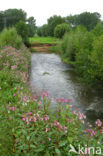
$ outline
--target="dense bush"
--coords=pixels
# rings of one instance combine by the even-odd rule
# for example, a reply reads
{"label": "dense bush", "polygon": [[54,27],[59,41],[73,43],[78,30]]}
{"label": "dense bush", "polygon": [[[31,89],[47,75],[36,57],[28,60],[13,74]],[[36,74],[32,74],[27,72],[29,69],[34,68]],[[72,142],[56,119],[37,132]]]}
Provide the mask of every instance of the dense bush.
{"label": "dense bush", "polygon": [[64,24],[57,25],[54,30],[54,36],[58,38],[62,38],[66,32],[70,32],[71,30],[71,26],[69,24],[63,23]]}
{"label": "dense bush", "polygon": [[16,25],[16,29],[18,34],[22,37],[24,44],[26,44],[26,46],[29,46],[29,42],[28,38],[29,36],[29,28],[27,24],[26,25],[24,21],[19,21]]}
{"label": "dense bush", "polygon": [[0,48],[1,48],[8,45],[9,46],[15,47],[15,48],[19,49],[22,45],[23,44],[22,39],[17,33],[16,29],[15,28],[11,28],[9,29],[5,29],[1,32],[0,37]]}
{"label": "dense bush", "polygon": [[88,68],[88,72],[91,76],[93,80],[98,81],[99,81],[103,82],[103,35],[102,35],[98,37],[94,40],[93,44],[93,48],[92,52],[89,57],[90,61],[91,61],[91,65],[89,69]]}
{"label": "dense bush", "polygon": [[64,62],[72,63],[75,67],[75,71],[82,77],[82,80],[89,84],[93,84],[102,83],[103,81],[103,64],[102,66],[103,58],[103,33],[102,24],[100,23],[99,22],[95,28],[91,31],[87,31],[84,27],[80,26],[79,25],[76,29],[71,31],[70,33],[66,33],[61,44],[61,50],[62,48],[61,56]]}
{"label": "dense bush", "polygon": [[71,31],[70,33],[65,34],[65,35],[61,44],[62,52],[62,57],[64,57],[68,58],[69,61],[75,61],[75,57],[76,53],[80,51],[80,49],[84,48],[84,47],[88,46],[86,42],[85,44],[86,37],[85,39],[85,35],[87,32],[85,28],[81,26],[78,26],[75,31]]}

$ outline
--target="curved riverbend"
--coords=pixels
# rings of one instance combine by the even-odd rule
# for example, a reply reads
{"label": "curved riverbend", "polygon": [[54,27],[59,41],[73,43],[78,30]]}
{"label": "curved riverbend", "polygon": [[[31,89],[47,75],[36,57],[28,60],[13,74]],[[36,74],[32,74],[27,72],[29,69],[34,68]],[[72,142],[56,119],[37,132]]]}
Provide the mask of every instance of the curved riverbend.
{"label": "curved riverbend", "polygon": [[34,88],[34,90],[41,91],[41,90],[45,90],[49,92],[51,97],[54,99],[54,102],[52,102],[52,106],[55,107],[55,99],[58,98],[64,97],[65,98],[69,98],[73,100],[72,102],[73,108],[80,108],[81,111],[87,115],[87,119],[90,121],[92,121],[103,116],[103,92],[101,91],[91,90],[87,88],[77,81],[77,78],[75,73],[73,69],[70,65],[63,63],[62,62],[59,56],[55,54],[37,53],[33,53],[35,54],[32,54],[31,75],[31,83]]}

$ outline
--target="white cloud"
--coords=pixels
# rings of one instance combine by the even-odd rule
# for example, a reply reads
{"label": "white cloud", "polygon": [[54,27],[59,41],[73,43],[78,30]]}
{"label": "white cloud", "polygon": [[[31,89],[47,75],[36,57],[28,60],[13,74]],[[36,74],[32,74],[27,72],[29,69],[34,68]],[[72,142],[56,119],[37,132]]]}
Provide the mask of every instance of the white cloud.
{"label": "white cloud", "polygon": [[45,23],[46,23],[47,19],[48,18],[53,15],[55,14],[57,15],[66,16],[70,14],[77,14],[86,11],[95,12],[99,12],[102,16],[103,14],[103,8],[102,6],[103,0],[3,0],[0,5],[0,10],[5,10],[11,8],[20,8],[26,11],[29,17],[30,16],[34,16],[36,20],[37,25],[41,25]]}

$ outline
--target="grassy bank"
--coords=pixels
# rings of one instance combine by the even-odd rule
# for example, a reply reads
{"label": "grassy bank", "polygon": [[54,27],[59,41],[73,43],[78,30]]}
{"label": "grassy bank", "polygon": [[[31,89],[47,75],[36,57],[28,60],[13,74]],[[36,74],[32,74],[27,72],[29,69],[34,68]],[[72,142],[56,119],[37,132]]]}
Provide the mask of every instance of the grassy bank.
{"label": "grassy bank", "polygon": [[54,37],[43,37],[35,36],[31,38],[29,38],[30,45],[31,44],[35,43],[46,44],[57,44],[58,43],[58,39]]}

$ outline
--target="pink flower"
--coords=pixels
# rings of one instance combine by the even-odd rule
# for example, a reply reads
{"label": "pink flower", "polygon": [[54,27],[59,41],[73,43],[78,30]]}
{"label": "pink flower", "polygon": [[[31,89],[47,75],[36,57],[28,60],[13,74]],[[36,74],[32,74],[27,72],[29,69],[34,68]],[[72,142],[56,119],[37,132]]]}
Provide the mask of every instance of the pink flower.
{"label": "pink flower", "polygon": [[7,66],[9,66],[8,60],[5,64]]}
{"label": "pink flower", "polygon": [[58,103],[67,103],[72,101],[72,99],[67,99],[61,98],[57,98],[56,101]]}
{"label": "pink flower", "polygon": [[92,136],[96,135],[96,132],[92,129],[86,129],[88,130],[84,130],[85,135],[87,133],[88,133]]}
{"label": "pink flower", "polygon": [[45,115],[45,121],[49,120],[49,116],[47,115]]}
{"label": "pink flower", "polygon": [[36,118],[35,116],[33,120],[34,122],[35,123],[37,119]]}
{"label": "pink flower", "polygon": [[23,117],[22,120],[23,121],[27,120]]}
{"label": "pink flower", "polygon": [[12,111],[15,111],[16,109],[17,108],[13,106],[13,107],[8,108]]}
{"label": "pink flower", "polygon": [[91,132],[91,136],[97,135],[96,134],[96,133],[93,129]]}
{"label": "pink flower", "polygon": [[12,70],[18,67],[16,66],[18,65],[15,65],[11,66],[11,68]]}
{"label": "pink flower", "polygon": [[61,129],[64,130],[66,130],[68,128],[64,126],[63,125]]}
{"label": "pink flower", "polygon": [[45,132],[48,132],[49,130],[49,128],[46,128]]}
{"label": "pink flower", "polygon": [[97,124],[99,128],[100,127],[102,126],[102,122],[98,119],[96,122],[96,126]]}
{"label": "pink flower", "polygon": [[45,119],[41,118],[39,119],[42,121]]}
{"label": "pink flower", "polygon": [[32,115],[32,112],[29,112],[29,115]]}
{"label": "pink flower", "polygon": [[27,121],[26,123],[28,126],[29,122],[29,121]]}

